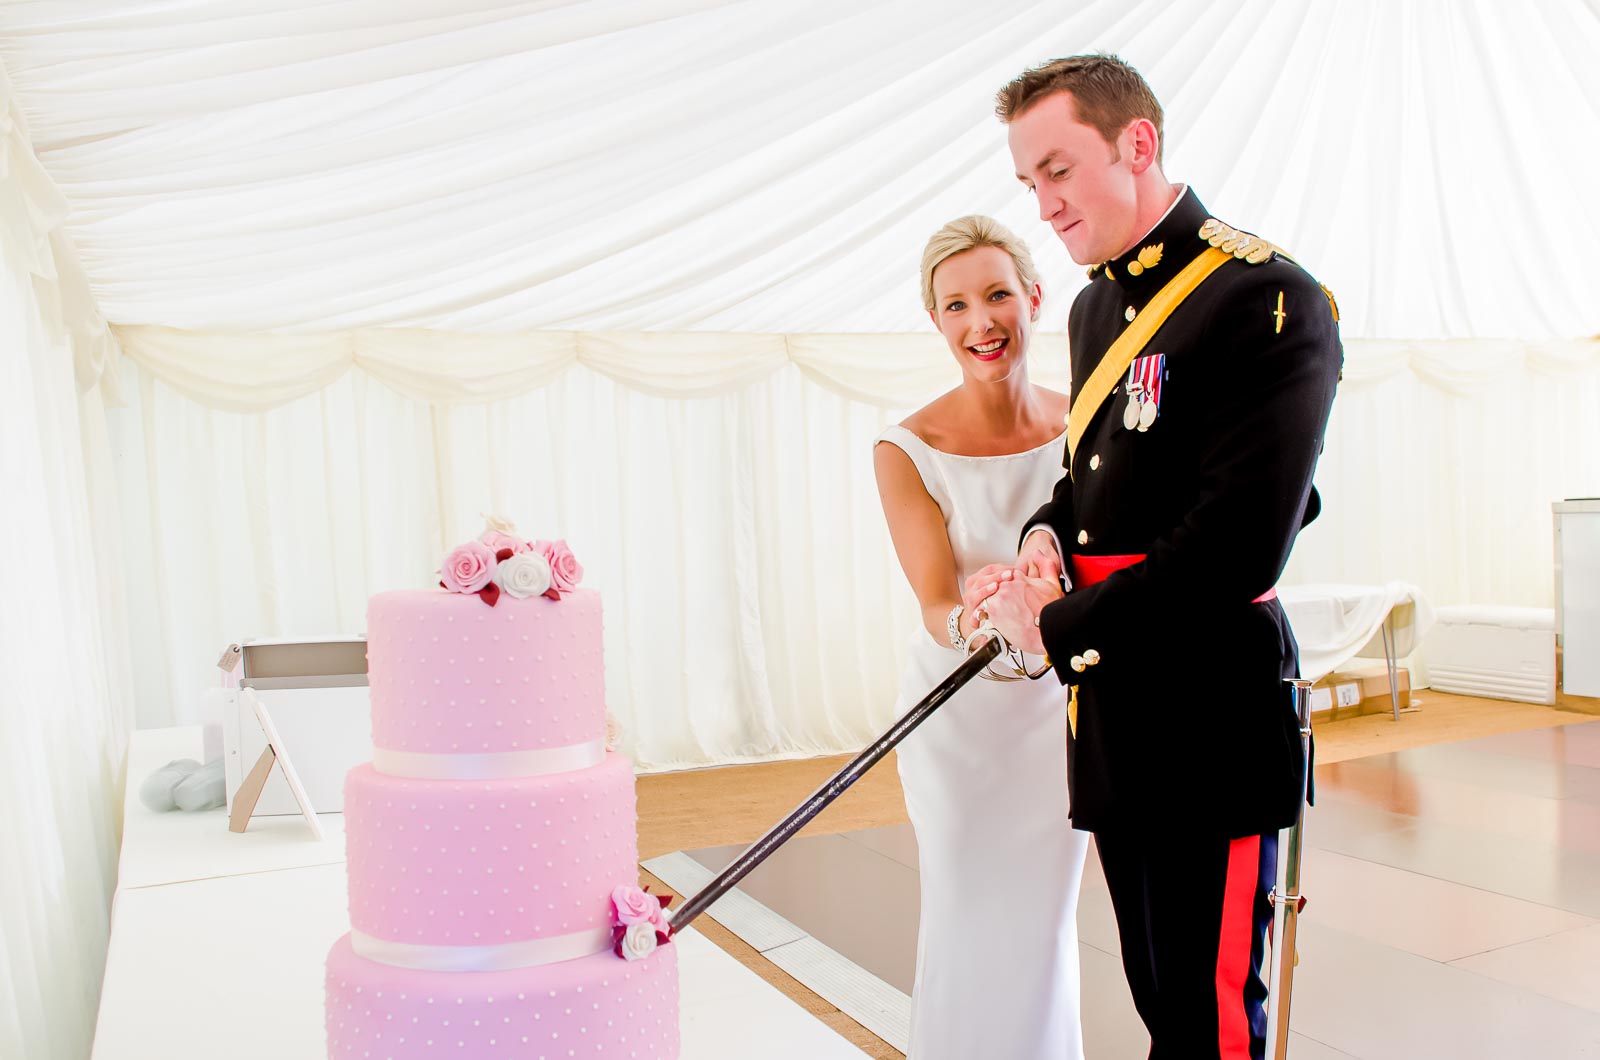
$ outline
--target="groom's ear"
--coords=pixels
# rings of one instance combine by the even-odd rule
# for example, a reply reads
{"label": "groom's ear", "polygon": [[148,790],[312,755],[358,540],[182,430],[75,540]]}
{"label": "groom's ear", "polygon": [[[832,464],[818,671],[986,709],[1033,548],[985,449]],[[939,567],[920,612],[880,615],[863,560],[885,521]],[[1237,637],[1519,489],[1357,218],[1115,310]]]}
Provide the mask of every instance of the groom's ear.
{"label": "groom's ear", "polygon": [[1119,153],[1130,159],[1132,172],[1140,175],[1153,165],[1157,165],[1160,154],[1160,135],[1153,122],[1146,118],[1138,118],[1125,131],[1123,138],[1127,141],[1126,151],[1119,147]]}

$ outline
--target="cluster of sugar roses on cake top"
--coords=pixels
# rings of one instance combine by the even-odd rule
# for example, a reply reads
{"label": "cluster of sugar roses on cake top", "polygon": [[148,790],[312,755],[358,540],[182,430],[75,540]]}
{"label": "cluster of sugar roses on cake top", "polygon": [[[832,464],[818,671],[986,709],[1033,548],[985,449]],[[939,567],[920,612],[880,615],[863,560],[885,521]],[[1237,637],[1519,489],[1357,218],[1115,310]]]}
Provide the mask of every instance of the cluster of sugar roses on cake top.
{"label": "cluster of sugar roses on cake top", "polygon": [[517,535],[515,526],[507,520],[491,516],[479,537],[452,550],[445,556],[439,573],[441,587],[451,592],[478,596],[491,607],[497,605],[502,592],[520,600],[541,595],[560,601],[561,594],[573,591],[582,581],[583,569],[565,541],[526,540]]}

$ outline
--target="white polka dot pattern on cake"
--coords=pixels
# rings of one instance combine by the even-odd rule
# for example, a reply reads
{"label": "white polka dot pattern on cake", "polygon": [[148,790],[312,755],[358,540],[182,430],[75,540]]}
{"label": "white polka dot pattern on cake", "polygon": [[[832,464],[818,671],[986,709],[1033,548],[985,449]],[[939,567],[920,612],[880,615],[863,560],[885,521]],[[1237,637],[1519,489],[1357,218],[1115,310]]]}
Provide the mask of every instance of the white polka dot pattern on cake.
{"label": "white polka dot pattern on cake", "polygon": [[626,757],[609,752],[601,765],[585,770],[542,777],[486,781],[442,781],[386,776],[365,765],[350,771],[344,793],[351,926],[372,937],[413,944],[469,946],[543,938],[612,925],[610,892],[616,885],[637,880],[636,808],[633,769]]}
{"label": "white polka dot pattern on cake", "polygon": [[680,1053],[678,975],[675,946],[668,943],[643,960],[627,963],[608,952],[556,965],[508,972],[466,973],[420,972],[373,963],[354,955],[347,938],[340,938],[328,956],[326,978],[326,1020],[329,1060],[430,1060],[441,1056],[464,1060],[552,1060],[573,1056],[676,1060]]}
{"label": "white polka dot pattern on cake", "polygon": [[[631,762],[611,752],[592,768],[572,768],[593,758],[556,751],[605,739],[600,596],[582,589],[561,600],[503,598],[492,609],[477,597],[433,591],[379,594],[369,604],[369,669],[375,746],[412,757],[386,756],[387,765],[444,759],[451,769],[412,776],[385,775],[370,764],[353,769],[346,780],[345,825],[351,921],[365,952],[395,964],[358,956],[348,935],[334,945],[326,964],[326,1030],[331,1060],[394,1060],[595,1057],[677,1060],[679,1048],[676,946],[667,943],[642,961],[624,961],[611,951],[502,972],[422,970],[439,958],[443,967],[476,967],[486,952],[515,953],[518,961],[583,951],[611,936],[613,887],[638,880],[635,789]],[[510,758],[518,763],[563,761],[568,771],[499,779],[433,779],[498,753],[552,751]]]}
{"label": "white polka dot pattern on cake", "polygon": [[385,592],[372,597],[368,610],[368,662],[374,746],[391,750],[427,753],[485,753],[569,746],[603,739],[605,730],[601,600],[597,591],[578,589],[555,601],[540,597],[519,600],[504,595],[493,608],[477,597],[437,590]]}

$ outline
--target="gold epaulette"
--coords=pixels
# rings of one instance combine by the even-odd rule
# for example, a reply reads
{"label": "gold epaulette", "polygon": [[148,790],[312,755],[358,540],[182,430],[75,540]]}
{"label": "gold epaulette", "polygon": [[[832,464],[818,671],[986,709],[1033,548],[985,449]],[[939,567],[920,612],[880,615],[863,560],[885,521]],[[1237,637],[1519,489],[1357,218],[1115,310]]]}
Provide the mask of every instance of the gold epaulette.
{"label": "gold epaulette", "polygon": [[[1199,236],[1213,246],[1251,264],[1259,264],[1269,260],[1274,254],[1298,266],[1294,258],[1281,248],[1252,234],[1235,229],[1214,218],[1208,218],[1200,228]],[[1332,291],[1319,283],[1328,300],[1334,323],[1339,321],[1338,306]]]}
{"label": "gold epaulette", "polygon": [[1276,253],[1288,258],[1278,247],[1252,234],[1237,230],[1213,218],[1208,218],[1199,229],[1199,236],[1212,246],[1231,254],[1235,257],[1250,264],[1259,264],[1267,261]]}

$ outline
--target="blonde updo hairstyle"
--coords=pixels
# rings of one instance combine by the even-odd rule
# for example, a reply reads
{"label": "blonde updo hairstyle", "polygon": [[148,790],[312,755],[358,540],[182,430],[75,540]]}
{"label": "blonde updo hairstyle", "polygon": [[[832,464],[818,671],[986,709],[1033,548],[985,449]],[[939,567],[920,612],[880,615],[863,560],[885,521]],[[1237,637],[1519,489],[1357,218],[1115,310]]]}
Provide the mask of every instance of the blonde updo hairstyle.
{"label": "blonde updo hairstyle", "polygon": [[1025,301],[1039,282],[1039,275],[1026,244],[1014,233],[993,218],[982,215],[968,215],[949,222],[930,238],[924,248],[921,265],[921,290],[925,308],[933,313],[936,304],[933,285],[933,274],[938,265],[954,255],[980,247],[995,247],[1006,252],[1012,259],[1023,289],[1019,294]]}

